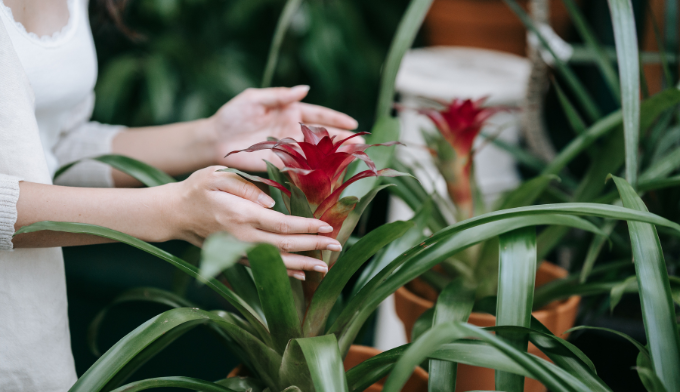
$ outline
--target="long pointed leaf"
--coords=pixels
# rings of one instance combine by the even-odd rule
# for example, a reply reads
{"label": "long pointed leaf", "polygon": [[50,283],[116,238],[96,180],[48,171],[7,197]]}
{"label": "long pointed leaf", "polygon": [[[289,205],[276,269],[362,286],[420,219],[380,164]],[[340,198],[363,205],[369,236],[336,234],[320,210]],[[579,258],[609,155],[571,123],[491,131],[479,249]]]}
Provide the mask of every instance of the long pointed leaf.
{"label": "long pointed leaf", "polygon": [[[662,249],[656,230],[652,225],[636,222],[628,222],[629,231],[635,264],[646,335],[654,371],[668,390],[680,390],[680,337],[678,333],[675,309],[672,299],[669,280]],[[630,185],[622,179],[614,176],[613,178],[621,196],[624,206],[643,211],[647,211],[646,207]]]}
{"label": "long pointed leaf", "polygon": [[[510,326],[529,327],[531,320],[531,316],[537,264],[536,255],[536,235],[534,227],[527,227],[501,235],[499,239],[499,278],[496,322],[497,326]],[[522,392],[524,388],[524,378],[513,374],[500,371],[495,371],[495,389],[510,392]],[[527,351],[528,337],[508,335],[499,332],[499,336],[505,337],[512,346],[521,351]]]}
{"label": "long pointed leaf", "polygon": [[[86,159],[98,161],[102,163],[107,164],[116,169],[133,177],[148,187],[153,187],[175,182],[176,180],[164,172],[143,162],[121,155],[113,154],[109,154]],[[55,180],[76,164],[83,160],[79,160],[65,165],[58,169],[54,176]]]}
{"label": "long pointed leaf", "polygon": [[233,390],[222,386],[218,384],[198,379],[186,377],[160,377],[133,382],[112,391],[113,392],[134,392],[158,388],[177,388],[188,389],[199,392],[237,392]]}
{"label": "long pointed leaf", "polygon": [[292,340],[292,344],[298,345],[304,355],[309,368],[316,392],[348,392],[347,380],[345,375],[342,357],[339,351],[337,341],[334,335],[326,335],[317,337]]}
{"label": "long pointed leaf", "polygon": [[638,45],[635,22],[631,0],[608,0],[612,21],[616,46],[621,86],[623,119],[626,157],[626,179],[634,188],[637,182],[638,168],[638,150],[640,127],[640,74]]}
{"label": "long pointed leaf", "polygon": [[311,301],[303,327],[304,336],[310,337],[315,336],[322,332],[329,314],[342,290],[353,275],[363,264],[367,260],[383,247],[400,237],[414,225],[410,222],[397,221],[392,223],[386,224],[370,232],[355,244],[337,260],[317,289]]}
{"label": "long pointed leaf", "polygon": [[190,276],[204,283],[234,306],[253,326],[258,332],[261,338],[267,340],[269,336],[269,332],[263,322],[254,310],[241,298],[216,279],[207,279],[203,277],[195,266],[165,251],[129,235],[110,229],[101,226],[79,223],[43,221],[22,227],[16,234],[28,233],[45,230],[83,234],[88,234],[106,238],[124,243],[146,252],[171,264]]}
{"label": "long pointed leaf", "polygon": [[301,324],[295,305],[294,299],[286,269],[277,248],[269,244],[259,244],[247,252],[262,307],[268,323],[271,327],[271,333],[275,347],[279,353],[283,353],[290,339],[302,337]]}

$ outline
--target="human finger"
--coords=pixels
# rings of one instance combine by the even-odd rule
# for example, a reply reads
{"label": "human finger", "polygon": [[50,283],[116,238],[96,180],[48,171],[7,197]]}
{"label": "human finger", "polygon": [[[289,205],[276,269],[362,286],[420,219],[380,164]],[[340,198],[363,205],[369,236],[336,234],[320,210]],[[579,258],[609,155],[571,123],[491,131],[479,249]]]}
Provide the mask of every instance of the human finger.
{"label": "human finger", "polygon": [[326,274],[328,271],[328,267],[325,262],[314,258],[297,254],[287,253],[282,253],[281,256],[287,269],[295,271],[314,271]]}
{"label": "human finger", "polygon": [[278,248],[282,252],[286,253],[301,252],[315,250],[328,250],[338,252],[342,250],[340,243],[336,240],[325,236],[302,234],[294,234],[284,235],[276,234],[264,231],[260,231],[258,235],[258,240],[272,244]]}
{"label": "human finger", "polygon": [[218,189],[258,204],[266,208],[270,208],[274,206],[275,202],[272,198],[254,184],[246,180],[234,173],[230,173],[218,172],[213,185]]}
{"label": "human finger", "polygon": [[246,92],[246,96],[256,102],[268,107],[273,107],[284,106],[302,100],[307,94],[310,88],[308,85],[299,85],[291,88],[282,87],[259,89],[251,89]]}
{"label": "human finger", "polygon": [[322,106],[304,103],[300,103],[300,108],[302,120],[303,123],[311,123],[318,124],[325,127],[334,127],[344,129],[356,129],[358,126],[358,122],[348,115]]}
{"label": "human finger", "polygon": [[287,215],[274,211],[268,211],[262,211],[257,220],[257,228],[269,232],[277,234],[315,234],[319,233],[324,234],[333,232],[333,227],[320,220]]}

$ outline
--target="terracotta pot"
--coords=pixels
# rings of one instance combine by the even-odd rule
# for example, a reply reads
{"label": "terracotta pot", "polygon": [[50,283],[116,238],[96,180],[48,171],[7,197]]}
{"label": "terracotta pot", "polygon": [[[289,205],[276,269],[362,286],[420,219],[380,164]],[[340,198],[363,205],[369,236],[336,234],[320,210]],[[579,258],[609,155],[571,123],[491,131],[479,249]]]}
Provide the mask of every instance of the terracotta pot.
{"label": "terracotta pot", "polygon": [[[522,56],[526,56],[526,29],[519,19],[502,0],[435,0],[424,22],[424,33],[428,45],[463,46],[505,51]],[[563,37],[569,25],[569,15],[561,0],[551,0],[551,25],[559,35]],[[526,10],[527,0],[517,0]]]}
{"label": "terracotta pot", "polygon": [[[415,321],[427,310],[434,306],[437,296],[436,291],[419,278],[395,291],[395,301],[396,313],[403,323],[408,341],[411,342],[411,334]],[[532,313],[535,317],[556,335],[562,337],[562,333],[572,327],[577,314],[580,297],[574,296],[564,301],[556,301],[539,310]],[[494,390],[494,369],[475,367],[461,364],[458,368],[457,386],[456,391],[480,390]],[[544,261],[537,271],[536,282],[537,287],[559,278],[567,276],[568,272],[562,268]],[[471,324],[482,327],[495,326],[495,317],[488,314],[477,313],[473,312],[468,320]],[[547,390],[541,383],[533,379],[525,378],[525,392],[543,392]],[[548,358],[531,343],[528,351],[545,359]]]}
{"label": "terracotta pot", "polygon": [[[344,361],[344,367],[346,371],[369,359],[381,353],[380,351],[372,347],[357,345],[352,345]],[[402,392],[418,392],[427,391],[428,373],[418,366],[402,390]],[[383,390],[382,386],[385,380],[383,379],[364,390],[367,392],[380,392]],[[239,365],[228,374],[227,378],[235,377],[244,375],[244,369],[242,365]]]}

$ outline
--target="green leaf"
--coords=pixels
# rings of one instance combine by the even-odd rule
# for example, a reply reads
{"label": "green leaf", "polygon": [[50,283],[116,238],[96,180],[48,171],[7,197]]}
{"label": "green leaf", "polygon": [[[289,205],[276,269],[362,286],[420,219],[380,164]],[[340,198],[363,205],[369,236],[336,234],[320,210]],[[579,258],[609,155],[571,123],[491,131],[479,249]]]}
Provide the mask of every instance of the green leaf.
{"label": "green leaf", "polygon": [[[403,254],[382,270],[351,300],[330,330],[338,334],[342,350],[348,349],[350,343],[360,326],[378,304],[398,288],[452,255],[470,246],[509,231],[523,227],[548,224],[568,225],[602,234],[599,230],[588,222],[564,215],[564,213],[630,220],[650,219],[648,223],[652,223],[672,226],[676,231],[680,231],[679,225],[652,214],[645,215],[633,210],[620,207],[589,203],[562,203],[564,204],[546,205],[518,208],[484,214],[453,225],[439,232]],[[537,213],[549,214],[545,216],[530,216]],[[392,274],[398,267],[402,267],[397,272]],[[486,224],[498,220],[492,224]]]}
{"label": "green leaf", "polygon": [[[354,230],[362,215],[370,203],[378,193],[380,191],[392,185],[383,185],[374,188],[364,195],[355,206],[343,223],[342,227],[336,239],[344,246],[347,241]],[[333,256],[337,258],[338,253],[334,251]],[[332,257],[331,262],[335,262]]]}
{"label": "green leaf", "polygon": [[[389,117],[392,107],[395,89],[395,84],[398,71],[403,57],[410,48],[430,7],[432,0],[412,0],[410,4],[401,20],[393,39],[386,59],[382,69],[381,81],[376,114],[376,118],[380,120]],[[398,139],[398,129],[397,131],[390,140]],[[377,143],[372,138],[369,143]],[[380,142],[389,141],[389,140],[379,141]]]}
{"label": "green leaf", "polygon": [[176,182],[176,180],[167,174],[158,169],[143,162],[121,155],[113,154],[110,154],[74,161],[59,168],[54,175],[54,181],[65,172],[78,163],[87,159],[94,160],[108,165],[136,179],[146,186],[151,187],[158,186],[170,183]]}
{"label": "green leaf", "polygon": [[352,297],[376,274],[398,256],[424,239],[424,230],[431,216],[433,208],[433,204],[431,200],[426,200],[410,221],[415,224],[409,230],[400,237],[399,241],[392,241],[384,248],[379,251],[374,259],[368,263],[355,283],[352,292]]}
{"label": "green leaf", "polygon": [[592,240],[589,246],[584,263],[581,270],[580,277],[580,282],[584,284],[592,270],[596,260],[602,248],[608,237],[612,232],[618,222],[618,221],[613,220],[611,221],[607,221],[602,228],[604,235],[595,235]]}
{"label": "green leaf", "polygon": [[232,389],[227,388],[215,383],[193,378],[176,376],[178,377],[163,377],[147,379],[134,382],[113,390],[112,392],[134,392],[157,388],[178,388],[189,389],[200,392],[237,392]]}
{"label": "green leaf", "polygon": [[[648,224],[629,221],[628,225],[635,264],[644,322],[647,339],[654,371],[668,390],[680,390],[680,356],[680,339],[676,325],[676,315],[671,293],[669,280],[662,249],[655,227]],[[647,211],[646,207],[630,185],[623,179],[613,176],[616,186],[620,193],[624,206],[642,211]]]}
{"label": "green leaf", "polygon": [[641,381],[645,387],[647,391],[652,392],[667,392],[661,381],[652,369],[652,365],[648,355],[646,355],[642,352],[639,352],[636,361],[636,365],[637,365],[634,369],[638,371],[638,375]]}
{"label": "green leaf", "polygon": [[288,183],[291,189],[291,198],[290,202],[291,208],[291,215],[303,217],[308,218],[314,218],[314,215],[306,196],[303,191],[292,183]]}
{"label": "green leaf", "polygon": [[[496,323],[497,326],[513,326],[530,327],[537,264],[536,255],[536,235],[534,226],[521,229],[506,233],[499,237],[499,276]],[[500,371],[495,371],[495,389],[510,392],[522,392],[524,388],[524,378],[513,374]],[[528,337],[509,335],[500,332],[498,336],[504,337],[513,347],[521,351],[527,351]]]}
{"label": "green leaf", "polygon": [[[273,209],[284,214],[290,214],[290,197],[279,189],[269,185],[270,195],[275,201],[275,205]],[[278,168],[270,162],[266,160],[264,160],[267,166],[267,170],[269,179],[274,181],[280,184],[285,186],[288,181]]]}
{"label": "green leaf", "polygon": [[544,326],[533,317],[531,321],[532,328],[519,327],[513,326],[506,326],[485,328],[486,331],[491,331],[529,340],[561,369],[565,371],[583,383],[587,385],[589,391],[612,391],[596,374],[595,368],[592,362],[586,357],[584,353],[572,344],[554,335]]}
{"label": "green leaf", "polygon": [[[434,310],[432,322],[433,326],[456,321],[467,322],[473,307],[475,294],[474,288],[470,287],[466,287],[466,282],[464,278],[458,278],[452,282],[442,291],[437,300]],[[429,363],[429,373],[428,390],[440,392],[454,392],[456,383],[457,364],[453,362],[431,359]]]}
{"label": "green leaf", "polygon": [[315,337],[291,340],[291,345],[299,347],[303,354],[310,372],[314,387],[316,392],[348,392],[348,387],[344,369],[342,357],[339,352],[336,338],[333,334]]}
{"label": "green leaf", "polygon": [[246,266],[237,263],[231,267],[223,271],[223,273],[232,289],[239,296],[263,319],[265,319],[265,315],[262,308],[257,290],[251,274]]}
{"label": "green leaf", "polygon": [[572,0],[562,0],[568,11],[574,25],[587,46],[595,56],[595,61],[604,77],[606,83],[611,92],[614,99],[620,100],[619,80],[616,72],[604,49],[597,39],[594,32],[587,22],[578,5]]}
{"label": "green leaf", "polygon": [[[559,224],[580,225],[584,223],[573,216],[547,216],[523,217],[504,219],[500,222],[495,222],[465,229],[461,232],[452,233],[447,230],[438,233],[401,255],[382,270],[354,297],[350,301],[329,331],[335,332],[339,337],[342,350],[347,350],[363,323],[384,299],[399,288],[408,282],[454,254],[472,245],[487,240],[505,232],[523,227],[547,224]],[[455,225],[449,228],[461,229]],[[396,268],[400,269],[395,273]]]}
{"label": "green leaf", "polygon": [[258,360],[253,362],[260,377],[271,387],[277,384],[277,380],[269,378],[275,368],[277,370],[281,357],[256,338],[235,325],[212,313],[196,309],[180,308],[167,311],[149,320],[135,329],[120,340],[112,347],[93,365],[82,375],[70,390],[70,392],[99,392],[113,376],[147,347],[176,328],[207,323],[214,323],[229,333],[252,357]]}
{"label": "green leaf", "polygon": [[565,334],[580,330],[594,330],[606,332],[611,333],[623,338],[628,341],[636,347],[640,353],[650,359],[649,350],[643,345],[628,335],[624,333],[611,329],[599,327],[587,326],[577,326],[572,328],[565,332]]}
{"label": "green leaf", "polygon": [[276,69],[276,66],[283,41],[287,31],[291,24],[296,13],[302,2],[302,0],[288,0],[285,5],[278,20],[275,32],[273,36],[271,45],[266,64],[261,86],[263,88],[271,87],[272,80]]}
{"label": "green leaf", "polygon": [[122,303],[134,301],[147,301],[166,305],[172,308],[185,307],[196,307],[196,305],[182,297],[167,291],[150,287],[141,287],[126,291],[118,296],[95,316],[88,328],[87,338],[87,342],[90,349],[95,356],[99,357],[101,354],[97,345],[97,340],[99,329],[108,311],[114,306]]}
{"label": "green leaf", "polygon": [[533,204],[537,198],[541,195],[551,182],[558,180],[559,182],[559,177],[555,175],[541,175],[524,182],[517,188],[510,192],[502,198],[502,202],[497,210],[500,210],[525,206]]}
{"label": "green leaf", "polygon": [[[556,80],[553,80],[553,84],[563,111],[567,118],[571,127],[578,136],[585,133],[587,127],[583,120],[578,113],[578,112],[571,103],[569,99],[563,91],[559,84]],[[567,2],[572,0],[563,0]]]}
{"label": "green leaf", "polygon": [[242,242],[226,232],[221,232],[210,235],[205,241],[201,252],[200,275],[207,279],[213,278],[225,270],[230,268],[236,264],[240,259],[244,257],[247,251],[255,245],[250,243]]}
{"label": "green leaf", "polygon": [[610,311],[613,312],[615,307],[620,301],[624,293],[633,290],[637,290],[637,282],[635,276],[631,276],[613,286],[610,292]]}
{"label": "green leaf", "polygon": [[433,307],[426,310],[416,321],[412,329],[411,337],[411,341],[415,341],[425,332],[431,328],[433,324],[434,314],[435,309]]}
{"label": "green leaf", "polygon": [[[410,346],[395,365],[384,386],[384,390],[391,391],[396,391],[401,389],[417,364],[441,349],[444,344],[467,337],[472,337],[482,340],[495,348],[513,361],[533,378],[539,380],[551,390],[556,392],[561,391],[571,391],[575,390],[582,391],[588,390],[585,384],[565,371],[546,361],[532,356],[515,348],[500,338],[475,326],[458,322],[452,322],[435,326],[421,337],[417,343]],[[498,363],[498,358],[493,360]],[[480,366],[488,366],[484,364]]]}
{"label": "green leaf", "polygon": [[308,337],[320,335],[326,325],[326,321],[338,297],[355,272],[371,257],[378,251],[400,237],[414,226],[412,222],[397,221],[383,225],[367,234],[339,258],[318,287],[311,301],[303,327],[303,334]]}
{"label": "green leaf", "polygon": [[680,166],[680,149],[675,149],[649,166],[641,175],[639,179],[640,183],[645,182],[650,182],[656,180],[660,180],[666,177]]}
{"label": "green leaf", "polygon": [[363,391],[381,379],[390,372],[396,362],[410,345],[407,344],[381,353],[364,361],[356,366],[347,371],[346,376],[348,381],[349,391],[354,392]]}
{"label": "green leaf", "polygon": [[518,3],[514,0],[504,0],[514,13],[517,15],[528,30],[536,35],[544,48],[549,51],[553,58],[555,66],[558,71],[566,81],[570,88],[578,98],[583,108],[591,121],[596,121],[601,117],[601,113],[593,100],[577,77],[564,61],[559,58],[554,52],[552,48],[546,39],[536,27],[532,20]]}
{"label": "green leaf", "polygon": [[258,380],[251,377],[230,377],[232,378],[227,378],[216,381],[215,383],[225,387],[230,388],[238,392],[264,392],[266,387]]}
{"label": "green leaf", "polygon": [[269,244],[259,244],[248,251],[248,256],[261,304],[271,331],[275,347],[278,352],[283,353],[290,339],[302,337],[301,324],[295,305],[294,299],[286,269],[277,248]]}
{"label": "green leaf", "polygon": [[[622,125],[623,118],[621,114],[621,109],[602,118],[592,125],[584,134],[580,135],[570,142],[550,163],[543,171],[542,174],[557,174],[570,162],[582,152],[593,144],[596,140]],[[640,118],[640,130],[646,130],[661,113],[680,102],[680,90],[673,88],[669,88],[646,100],[642,104]]]}
{"label": "green leaf", "polygon": [[626,180],[635,187],[637,183],[638,167],[638,154],[640,127],[640,70],[639,63],[638,42],[636,33],[635,18],[630,0],[608,0],[614,31],[621,87],[623,121],[625,141],[626,163]]}
{"label": "green leaf", "polygon": [[95,225],[76,223],[45,221],[22,227],[15,235],[46,230],[79,234],[88,234],[110,239],[124,243],[146,252],[171,264],[187,274],[204,283],[234,306],[253,326],[257,330],[260,337],[266,340],[270,338],[264,322],[246,302],[216,279],[206,279],[201,275],[196,267],[169,253],[143,241],[121,232]]}

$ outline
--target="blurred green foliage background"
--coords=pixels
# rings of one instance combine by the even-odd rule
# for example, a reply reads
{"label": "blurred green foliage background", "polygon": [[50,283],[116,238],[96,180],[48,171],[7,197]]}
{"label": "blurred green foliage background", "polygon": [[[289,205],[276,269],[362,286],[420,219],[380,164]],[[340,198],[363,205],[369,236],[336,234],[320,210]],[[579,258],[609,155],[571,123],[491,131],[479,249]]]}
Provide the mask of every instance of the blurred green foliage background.
{"label": "blurred green foliage background", "polygon": [[[131,40],[102,18],[96,2],[92,2],[92,24],[99,61],[99,78],[96,88],[97,98],[94,119],[102,122],[139,126],[191,120],[211,115],[224,103],[248,87],[259,87],[271,40],[284,0],[135,0],[130,2],[124,14],[124,23],[139,36]],[[366,127],[370,126],[375,106],[380,68],[396,26],[408,2],[404,0],[379,1],[345,0],[316,0],[304,2],[294,19],[283,46],[273,85],[286,86],[309,84],[312,88],[306,101],[327,106],[350,114]]]}

